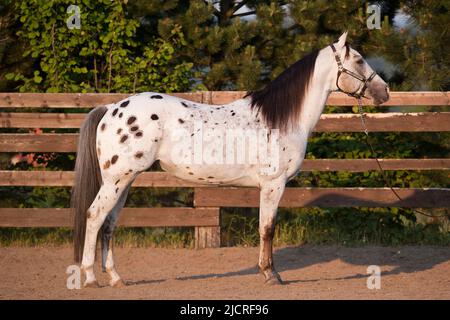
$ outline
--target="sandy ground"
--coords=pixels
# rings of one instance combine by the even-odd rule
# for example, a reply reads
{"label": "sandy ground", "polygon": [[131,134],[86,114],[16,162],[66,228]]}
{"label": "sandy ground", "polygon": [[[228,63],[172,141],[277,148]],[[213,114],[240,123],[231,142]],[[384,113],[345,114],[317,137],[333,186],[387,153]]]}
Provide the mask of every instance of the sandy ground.
{"label": "sandy ground", "polygon": [[[297,247],[283,247],[275,249],[275,262],[284,281],[284,286],[265,286],[262,276],[257,273],[256,264],[259,248],[227,248],[194,250],[186,249],[116,248],[116,262],[119,272],[128,285],[122,288],[112,288],[107,285],[109,278],[97,268],[97,274],[101,287],[94,289],[68,290],[66,286],[66,269],[71,263],[72,252],[70,247],[46,248],[0,248],[0,299],[273,299],[450,299],[450,248],[440,247],[372,247],[348,248],[333,246],[305,246]],[[381,289],[368,290],[367,285],[367,269],[368,265],[378,265],[381,269]]]}

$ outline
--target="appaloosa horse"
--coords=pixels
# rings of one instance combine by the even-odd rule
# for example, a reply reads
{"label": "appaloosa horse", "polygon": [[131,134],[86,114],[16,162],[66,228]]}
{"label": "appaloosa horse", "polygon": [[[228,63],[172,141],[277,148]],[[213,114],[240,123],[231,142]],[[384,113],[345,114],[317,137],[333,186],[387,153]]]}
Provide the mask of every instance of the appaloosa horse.
{"label": "appaloosa horse", "polygon": [[[111,237],[121,209],[126,199],[130,186],[140,172],[146,171],[157,159],[164,170],[184,180],[208,184],[258,187],[260,191],[260,217],[259,221],[260,245],[259,269],[269,284],[281,283],[281,279],[274,268],[272,254],[272,242],[278,204],[284,191],[286,182],[298,173],[305,155],[308,136],[318,121],[330,92],[340,90],[358,98],[367,94],[377,104],[387,101],[389,97],[388,86],[372,69],[358,52],[348,46],[345,32],[336,43],[311,53],[291,66],[260,91],[249,92],[244,98],[222,106],[200,104],[160,93],[143,93],[135,95],[115,104],[97,107],[89,113],[80,131],[76,164],[76,177],[72,197],[72,206],[75,212],[74,238],[75,260],[81,263],[86,277],[85,286],[98,286],[93,270],[97,235],[101,230],[102,254],[102,267],[111,277],[110,286],[124,285],[114,267]],[[258,142],[271,142],[277,147],[265,158],[260,152],[252,161],[221,161],[219,156],[215,161],[206,161],[201,156],[207,149],[211,158],[223,154],[223,134],[237,131],[245,134],[249,132],[264,132],[249,137],[257,137]],[[256,152],[251,147],[245,159]]]}

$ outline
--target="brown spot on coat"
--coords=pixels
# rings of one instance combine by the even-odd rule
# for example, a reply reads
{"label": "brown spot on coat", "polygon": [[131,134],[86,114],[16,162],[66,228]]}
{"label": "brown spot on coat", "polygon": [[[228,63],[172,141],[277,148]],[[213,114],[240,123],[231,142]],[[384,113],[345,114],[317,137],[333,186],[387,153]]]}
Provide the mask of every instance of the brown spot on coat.
{"label": "brown spot on coat", "polygon": [[128,135],[123,135],[120,140],[120,143],[124,143],[128,138]]}
{"label": "brown spot on coat", "polygon": [[135,155],[135,157],[139,159],[142,158],[144,154],[142,153],[144,152],[137,152]]}
{"label": "brown spot on coat", "polygon": [[115,164],[116,163],[118,159],[118,155],[114,155],[111,160],[111,164]]}
{"label": "brown spot on coat", "polygon": [[123,102],[122,102],[120,106],[121,107],[123,108],[127,107],[130,101],[128,100]]}
{"label": "brown spot on coat", "polygon": [[104,170],[105,168],[105,170],[109,168],[111,164],[110,160],[108,160],[104,163],[103,168]]}
{"label": "brown spot on coat", "polygon": [[181,119],[178,119],[178,122],[181,124],[183,124],[185,121]]}
{"label": "brown spot on coat", "polygon": [[116,114],[117,114],[118,110],[117,108],[115,109],[114,110],[112,113],[113,118]]}
{"label": "brown spot on coat", "polygon": [[104,131],[106,127],[106,125],[104,122],[101,126],[101,130]]}
{"label": "brown spot on coat", "polygon": [[143,132],[142,131],[138,131],[135,135],[136,138],[139,138],[143,136]]}
{"label": "brown spot on coat", "polygon": [[154,114],[152,114],[151,117],[152,120],[158,120],[159,119],[158,115]]}
{"label": "brown spot on coat", "polygon": [[120,127],[117,131],[117,134],[119,134],[123,131],[122,130]]}
{"label": "brown spot on coat", "polygon": [[139,126],[134,126],[130,128],[131,129],[129,130],[133,132],[138,130],[139,128]]}
{"label": "brown spot on coat", "polygon": [[136,117],[134,116],[132,116],[128,118],[127,123],[129,125],[133,124],[136,120]]}

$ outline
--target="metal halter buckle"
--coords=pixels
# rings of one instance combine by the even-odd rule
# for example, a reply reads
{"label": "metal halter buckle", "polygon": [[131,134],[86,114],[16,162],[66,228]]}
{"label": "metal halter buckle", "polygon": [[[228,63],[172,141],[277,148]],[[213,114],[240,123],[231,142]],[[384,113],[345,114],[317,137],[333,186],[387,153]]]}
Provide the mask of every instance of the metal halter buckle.
{"label": "metal halter buckle", "polygon": [[[367,88],[369,82],[377,75],[375,71],[367,78],[361,75],[355,73],[349,70],[344,67],[336,49],[332,43],[330,46],[332,48],[334,55],[336,61],[338,66],[338,74],[336,80],[336,85],[339,90],[345,93],[350,96],[357,98],[365,97],[364,96],[365,92]],[[363,83],[362,87],[353,92],[347,92],[341,89],[338,84],[339,78],[342,73],[345,73],[355,78]]]}

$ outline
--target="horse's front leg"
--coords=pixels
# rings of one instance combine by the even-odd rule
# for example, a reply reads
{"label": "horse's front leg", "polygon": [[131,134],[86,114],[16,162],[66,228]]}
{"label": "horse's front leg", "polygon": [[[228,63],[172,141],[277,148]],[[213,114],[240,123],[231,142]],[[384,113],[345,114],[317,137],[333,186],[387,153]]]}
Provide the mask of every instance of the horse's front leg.
{"label": "horse's front leg", "polygon": [[281,278],[274,268],[272,252],[273,239],[278,205],[285,188],[285,181],[272,182],[261,185],[260,198],[259,230],[260,234],[260,253],[258,266],[260,271],[265,278],[267,284],[282,284]]}

